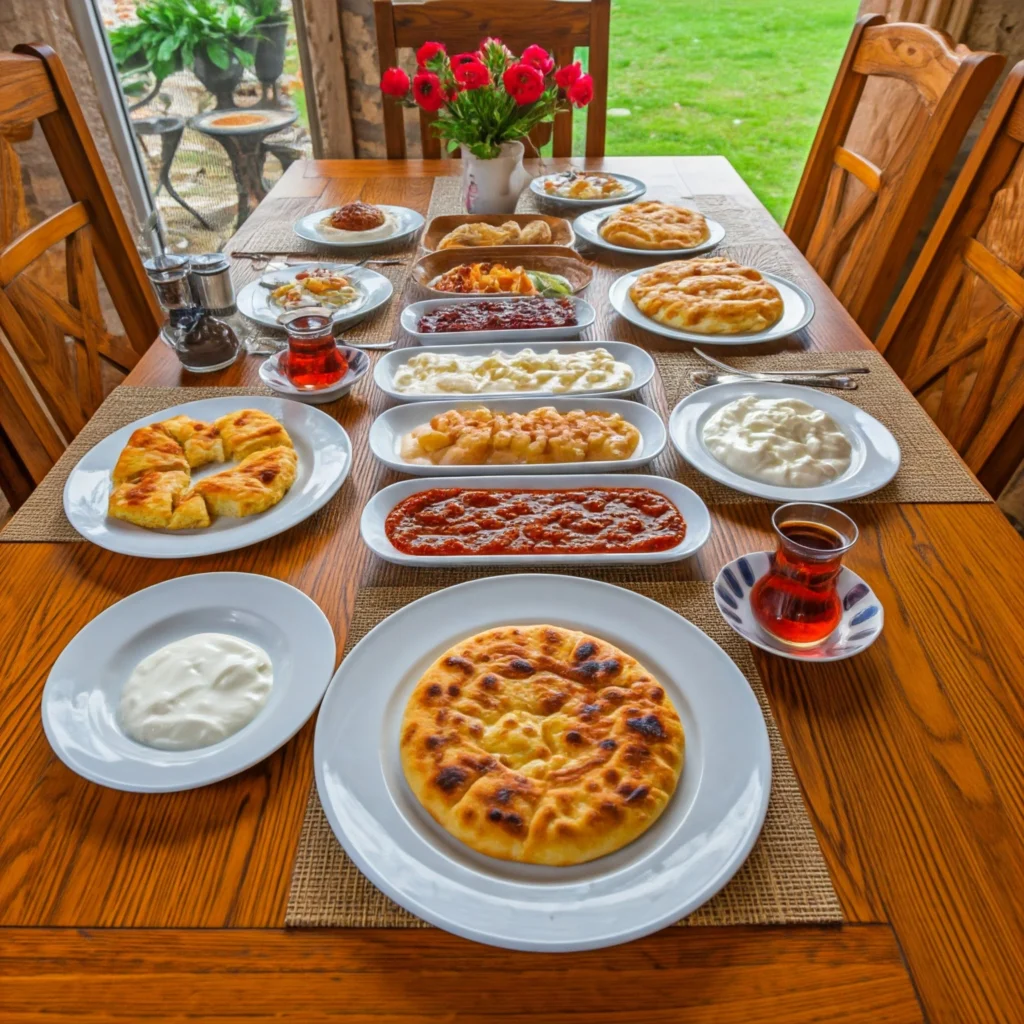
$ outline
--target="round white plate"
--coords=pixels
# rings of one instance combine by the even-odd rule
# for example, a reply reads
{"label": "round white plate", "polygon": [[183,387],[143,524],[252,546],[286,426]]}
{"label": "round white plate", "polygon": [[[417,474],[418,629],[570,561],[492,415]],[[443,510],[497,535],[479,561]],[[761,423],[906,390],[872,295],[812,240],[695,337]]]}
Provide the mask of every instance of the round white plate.
{"label": "round white plate", "polygon": [[282,370],[280,364],[282,357],[287,355],[287,350],[276,352],[261,363],[258,371],[261,379],[268,387],[287,398],[312,404],[326,404],[346,395],[352,388],[370,369],[370,358],[365,352],[338,344],[338,346],[348,363],[348,372],[335,385],[317,390],[300,389],[293,384]]}
{"label": "round white plate", "polygon": [[[190,558],[241,548],[276,535],[300,523],[322,507],[338,491],[351,469],[352,454],[350,440],[344,429],[332,417],[307,405],[283,398],[245,395],[202,400],[176,405],[133,422],[111,434],[86,453],[71,472],[64,488],[64,509],[70,523],[86,540],[121,554],[153,558]],[[295,483],[281,501],[263,513],[240,519],[219,517],[206,529],[171,531],[144,528],[106,516],[111,486],[111,471],[134,429],[182,414],[207,422],[244,408],[260,409],[276,417],[287,429],[299,458]],[[233,463],[207,465],[192,471],[193,480],[229,468]]]}
{"label": "round white plate", "polygon": [[[53,666],[43,692],[41,709],[44,731],[55,753],[73,772],[102,785],[131,792],[167,792],[185,790],[222,780],[258,763],[289,740],[311,716],[321,698],[335,666],[335,643],[332,627],[319,607],[307,595],[287,584],[260,574],[222,572],[184,576],[138,591],[98,615],[69,642]],[[192,751],[166,751],[146,746],[125,735],[118,721],[121,690],[139,661],[171,642],[202,632],[219,632],[239,637],[265,649],[273,664],[273,686],[266,705],[248,725],[219,743]]]}
{"label": "round white plate", "polygon": [[[474,399],[450,399],[402,404],[380,414],[371,426],[369,437],[370,448],[375,457],[390,468],[408,475],[438,477],[494,475],[498,472],[510,475],[541,475],[627,471],[641,467],[652,461],[665,448],[666,428],[657,413],[641,403],[625,399],[587,398],[542,396],[492,400],[490,395]],[[476,409],[482,406],[497,412],[527,412],[533,409],[550,406],[562,413],[576,409],[617,413],[636,427],[641,435],[637,450],[628,460],[510,465],[422,465],[406,463],[399,453],[402,436],[439,414],[454,409]]]}
{"label": "round white plate", "polygon": [[629,343],[604,341],[582,342],[532,343],[527,339],[517,343],[427,347],[416,349],[405,348],[393,351],[378,361],[374,368],[374,382],[390,397],[403,402],[439,401],[447,397],[461,400],[470,397],[475,401],[484,402],[491,399],[523,397],[549,398],[555,396],[551,391],[520,391],[488,392],[470,396],[452,394],[413,395],[395,390],[393,383],[394,374],[411,356],[421,353],[467,356],[487,356],[495,352],[513,354],[529,349],[539,354],[555,351],[565,354],[602,348],[608,351],[615,360],[627,364],[633,371],[633,379],[627,387],[611,390],[592,390],[573,392],[572,396],[561,394],[557,397],[610,395],[627,395],[638,391],[652,379],[655,369],[654,361],[648,352]]}
{"label": "round white plate", "polygon": [[711,250],[723,241],[726,233],[724,227],[718,222],[706,217],[707,224],[710,234],[706,241],[689,248],[649,250],[624,247],[608,242],[600,233],[600,226],[618,207],[591,209],[577,217],[574,223],[574,228],[579,238],[593,245],[609,251],[650,260],[659,260],[666,256],[680,258],[692,256]]}
{"label": "round white plate", "polygon": [[[684,459],[705,475],[738,491],[774,501],[839,502],[874,492],[890,481],[899,469],[901,455],[897,441],[885,426],[869,414],[831,393],[798,385],[753,381],[720,384],[698,390],[680,401],[670,416],[669,432],[673,445]],[[851,464],[843,475],[830,483],[816,487],[790,487],[771,484],[742,475],[727,467],[711,454],[704,443],[703,434],[705,423],[719,408],[747,395],[768,399],[799,399],[827,413],[844,432],[852,446]]]}
{"label": "round white plate", "polygon": [[406,207],[377,204],[381,210],[394,215],[396,222],[395,232],[385,237],[362,240],[339,240],[321,228],[320,222],[340,207],[337,206],[320,210],[302,217],[294,223],[293,229],[299,237],[327,246],[342,249],[366,248],[376,246],[389,245],[414,234],[422,228],[425,222],[424,217],[416,211]]}
{"label": "round white plate", "polygon": [[268,327],[284,330],[277,319],[287,311],[270,303],[271,283],[275,287],[291,279],[300,271],[324,268],[344,275],[350,279],[360,294],[352,303],[336,309],[333,318],[334,324],[350,326],[366,317],[389,301],[393,293],[393,285],[387,277],[375,271],[353,265],[327,262],[311,263],[293,265],[283,270],[271,272],[243,287],[237,295],[238,308],[246,317]]}
{"label": "round white plate", "polygon": [[619,196],[596,199],[573,199],[550,194],[544,190],[544,183],[547,179],[560,177],[561,171],[534,178],[530,184],[531,191],[546,201],[570,209],[583,210],[634,201],[644,194],[648,188],[641,180],[626,174],[607,172],[610,176],[629,186],[629,190]]}
{"label": "round white plate", "polygon": [[652,475],[607,474],[543,476],[526,482],[515,476],[468,476],[444,479],[445,488],[482,489],[573,490],[597,487],[623,488],[627,487],[646,488],[664,494],[681,513],[686,523],[686,533],[681,543],[673,548],[660,552],[545,555],[420,556],[399,552],[386,536],[385,523],[387,516],[397,504],[412,495],[438,487],[438,480],[429,478],[402,481],[379,490],[364,507],[360,524],[362,539],[372,551],[389,562],[417,567],[447,567],[506,565],[572,565],[649,564],[679,561],[696,554],[710,537],[711,521],[707,507],[696,493],[676,481]]}
{"label": "round white plate", "polygon": [[735,559],[721,570],[715,582],[715,599],[720,613],[732,628],[751,643],[766,651],[792,660],[815,662],[831,662],[851,657],[869,648],[881,633],[884,625],[883,606],[866,582],[850,569],[842,566],[837,582],[837,592],[842,603],[842,616],[835,632],[814,647],[800,648],[787,645],[764,631],[754,617],[750,601],[750,592],[756,581],[768,572],[772,555],[768,552],[753,552]]}
{"label": "round white plate", "polygon": [[418,323],[424,314],[440,307],[461,303],[471,304],[486,301],[522,301],[514,297],[506,296],[479,296],[424,300],[410,304],[402,310],[400,321],[402,328],[422,345],[430,346],[443,345],[466,345],[492,342],[503,343],[512,339],[546,341],[575,338],[594,323],[597,316],[593,306],[585,300],[577,296],[566,297],[576,308],[577,324],[572,326],[518,330],[491,330],[460,332],[425,333],[418,330]]}
{"label": "round white plate", "polygon": [[[755,695],[729,656],[698,628],[664,606],[628,590],[588,579],[555,575],[515,574],[476,580],[430,594],[396,612],[365,636],[343,661],[326,694],[317,721],[314,754],[317,789],[331,827],[347,853],[376,886],[409,911],[435,925],[472,940],[513,949],[559,951],[597,948],[635,939],[681,919],[720,890],[745,860],[758,836],[769,800],[771,762],[767,730]],[[686,735],[685,765],[678,787],[664,813],[647,832],[617,852],[584,864],[558,868],[513,863],[478,855],[435,824],[406,786],[398,752],[400,723],[409,694],[424,671],[449,645],[497,625],[539,623],[583,630],[611,642],[639,660],[665,687],[682,719]]]}
{"label": "round white plate", "polygon": [[814,307],[811,298],[805,291],[782,277],[768,272],[762,272],[764,277],[777,287],[784,303],[784,311],[779,321],[764,331],[729,335],[701,334],[672,328],[644,315],[633,303],[629,291],[637,277],[653,268],[648,267],[638,269],[617,279],[609,290],[609,300],[613,308],[628,321],[641,328],[668,338],[706,345],[744,345],[774,340],[788,336],[805,327],[813,319]]}

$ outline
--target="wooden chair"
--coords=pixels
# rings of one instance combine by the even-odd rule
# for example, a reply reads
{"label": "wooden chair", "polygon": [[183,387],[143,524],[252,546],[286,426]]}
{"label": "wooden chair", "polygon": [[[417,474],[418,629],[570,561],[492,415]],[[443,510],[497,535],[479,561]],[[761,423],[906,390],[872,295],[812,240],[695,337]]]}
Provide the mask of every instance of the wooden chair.
{"label": "wooden chair", "polygon": [[[43,477],[103,400],[100,360],[105,360],[127,372],[158,335],[161,320],[151,287],[62,62],[48,45],[18,45],[13,53],[0,53],[0,332],[0,487],[13,507],[17,507]],[[30,138],[38,121],[71,200],[71,205],[31,227],[23,193],[20,164],[13,144]],[[62,241],[65,246],[66,299],[41,281],[33,264]],[[126,334],[113,335],[105,326],[96,278],[97,265]]]}
{"label": "wooden chair", "polygon": [[[940,32],[919,24],[887,23],[881,15],[867,15],[857,21],[820,125],[786,224],[787,233],[869,337],[873,336],[907,257],[966,132],[1006,61],[1002,55],[971,51]],[[866,86],[871,89],[873,122],[855,118]]]}
{"label": "wooden chair", "polygon": [[[589,47],[588,70],[594,80],[594,97],[587,110],[586,156],[604,156],[608,81],[610,0],[519,0],[506,6],[491,0],[431,0],[395,3],[390,0],[374,0],[379,66],[383,70],[398,63],[398,48],[417,48],[431,39],[444,43],[451,54],[476,50],[481,40],[490,36],[501,39],[517,54],[534,42],[551,51],[559,67],[573,62],[574,47]],[[403,108],[394,102],[384,100],[384,123],[388,159],[405,159],[406,153]],[[553,156],[564,157],[572,156],[572,111],[557,115],[553,123]],[[420,111],[423,157],[436,159],[442,155],[440,142],[429,128],[433,116]],[[542,124],[530,136],[535,145],[543,144],[552,128]]]}
{"label": "wooden chair", "polygon": [[1021,61],[1010,72],[980,136],[878,338],[878,346],[986,488],[996,497],[1024,458],[1024,190],[1024,65]]}

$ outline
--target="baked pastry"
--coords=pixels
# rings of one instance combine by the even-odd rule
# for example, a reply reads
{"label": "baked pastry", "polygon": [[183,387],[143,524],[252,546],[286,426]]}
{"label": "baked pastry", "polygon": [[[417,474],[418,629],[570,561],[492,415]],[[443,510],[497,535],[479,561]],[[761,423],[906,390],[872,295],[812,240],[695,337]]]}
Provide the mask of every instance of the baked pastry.
{"label": "baked pastry", "polygon": [[291,440],[285,429],[273,416],[260,410],[252,409],[244,409],[229,414],[218,419],[215,424],[223,440],[226,454],[230,458],[238,460],[263,449],[281,446],[293,447]]}
{"label": "baked pastry", "polygon": [[144,472],[136,479],[124,482],[115,487],[108,500],[108,516],[136,525],[149,528],[165,528],[171,525],[177,499],[188,489],[190,479],[187,471],[168,471],[152,470]]}
{"label": "baked pastry", "polygon": [[226,461],[224,446],[215,424],[194,420],[184,414],[156,425],[163,428],[183,449],[189,467],[194,468],[211,463]]}
{"label": "baked pastry", "polygon": [[766,330],[781,318],[784,307],[780,292],[755,269],[744,266],[726,257],[705,257],[664,263],[638,276],[630,290],[630,297],[642,314],[673,328],[703,334],[734,334]]}
{"label": "baked pastry", "polygon": [[181,445],[159,424],[152,424],[136,429],[130,437],[128,443],[119,456],[112,473],[113,483],[118,484],[138,478],[148,471],[170,472],[174,471],[188,473],[189,465]]}
{"label": "baked pastry", "polygon": [[211,518],[205,502],[202,496],[193,490],[182,495],[179,499],[167,528],[173,530],[200,528],[211,526]]}
{"label": "baked pastry", "polygon": [[198,481],[193,488],[203,498],[211,515],[239,518],[262,512],[279,502],[294,483],[297,467],[297,456],[292,446],[279,446],[257,451],[241,460],[237,466]]}
{"label": "baked pastry", "polygon": [[366,231],[375,229],[384,225],[386,221],[386,216],[383,210],[373,205],[360,201],[356,201],[344,205],[335,210],[329,217],[329,225],[339,230],[356,231]]}
{"label": "baked pastry", "polygon": [[541,244],[551,244],[553,237],[550,225],[546,221],[540,220],[529,221],[521,230],[520,239],[520,244],[526,244],[530,245]]}
{"label": "baked pastry", "polygon": [[474,635],[445,651],[418,682],[408,702],[401,727],[400,752],[406,781],[420,802],[442,827],[474,850],[499,859],[559,866],[578,864],[611,853],[637,838],[659,818],[674,792],[684,761],[684,727],[663,687],[640,663],[609,643],[580,632],[549,625],[503,626]]}
{"label": "baked pastry", "polygon": [[514,221],[509,221],[497,226],[481,222],[471,222],[458,225],[441,239],[437,246],[438,250],[459,247],[495,246],[525,244],[550,244],[552,237],[550,226],[544,220],[534,220],[522,228]]}
{"label": "baked pastry", "polygon": [[645,250],[680,249],[697,246],[708,239],[710,234],[705,218],[697,211],[657,201],[645,201],[623,205],[611,214],[600,226],[599,233],[609,243],[626,248]]}

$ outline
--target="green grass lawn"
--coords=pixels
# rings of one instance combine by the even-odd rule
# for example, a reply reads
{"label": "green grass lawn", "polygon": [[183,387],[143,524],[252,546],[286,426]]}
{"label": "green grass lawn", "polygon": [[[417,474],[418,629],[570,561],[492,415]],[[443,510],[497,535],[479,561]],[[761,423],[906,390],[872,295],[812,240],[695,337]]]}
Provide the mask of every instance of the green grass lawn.
{"label": "green grass lawn", "polygon": [[[856,14],[858,0],[617,0],[612,4],[609,108],[628,108],[630,117],[609,117],[606,151],[610,155],[680,155],[721,154],[728,158],[779,222],[785,219]],[[582,152],[582,138],[575,151]]]}

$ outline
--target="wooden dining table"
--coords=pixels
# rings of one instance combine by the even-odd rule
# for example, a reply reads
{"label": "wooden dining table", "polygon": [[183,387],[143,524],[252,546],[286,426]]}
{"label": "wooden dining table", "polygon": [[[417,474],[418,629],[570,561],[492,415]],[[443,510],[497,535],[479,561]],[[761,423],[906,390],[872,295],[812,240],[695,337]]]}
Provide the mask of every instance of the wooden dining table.
{"label": "wooden dining table", "polygon": [[[192,791],[154,796],[113,791],[78,778],[54,756],[43,733],[38,705],[49,670],[68,641],[102,610],[145,587],[181,575],[221,570],[261,573],[286,581],[313,597],[332,623],[341,652],[362,569],[370,556],[358,536],[358,511],[371,495],[373,460],[367,449],[368,425],[388,400],[372,388],[331,407],[353,440],[352,512],[333,533],[299,527],[244,550],[186,561],[131,559],[85,543],[0,543],[0,1021],[219,1021],[376,1021],[653,1022],[1023,1021],[1024,1012],[1024,545],[994,503],[848,505],[862,532],[847,564],[869,581],[886,609],[885,629],[872,648],[851,660],[815,665],[754,653],[842,907],[841,926],[675,927],[624,945],[591,952],[542,954],[488,948],[434,929],[284,929],[290,878],[312,775],[313,719],[278,752],[232,779]],[[363,161],[293,163],[242,231],[291,214],[298,198],[329,206],[356,199],[428,209],[433,177],[452,173],[450,161]],[[634,174],[665,195],[727,194],[753,210],[759,202],[725,158],[709,157],[591,159],[580,164]],[[687,568],[693,578],[710,580],[737,554],[770,546],[770,503],[711,506],[712,539]],[[812,349],[838,351],[870,348],[870,342],[779,230],[779,241],[809,283],[817,314],[804,336]],[[183,371],[169,347],[155,343],[125,381],[127,385],[192,386],[256,384],[259,359],[250,355],[224,371],[199,377]],[[651,348],[673,344],[650,335]]]}

